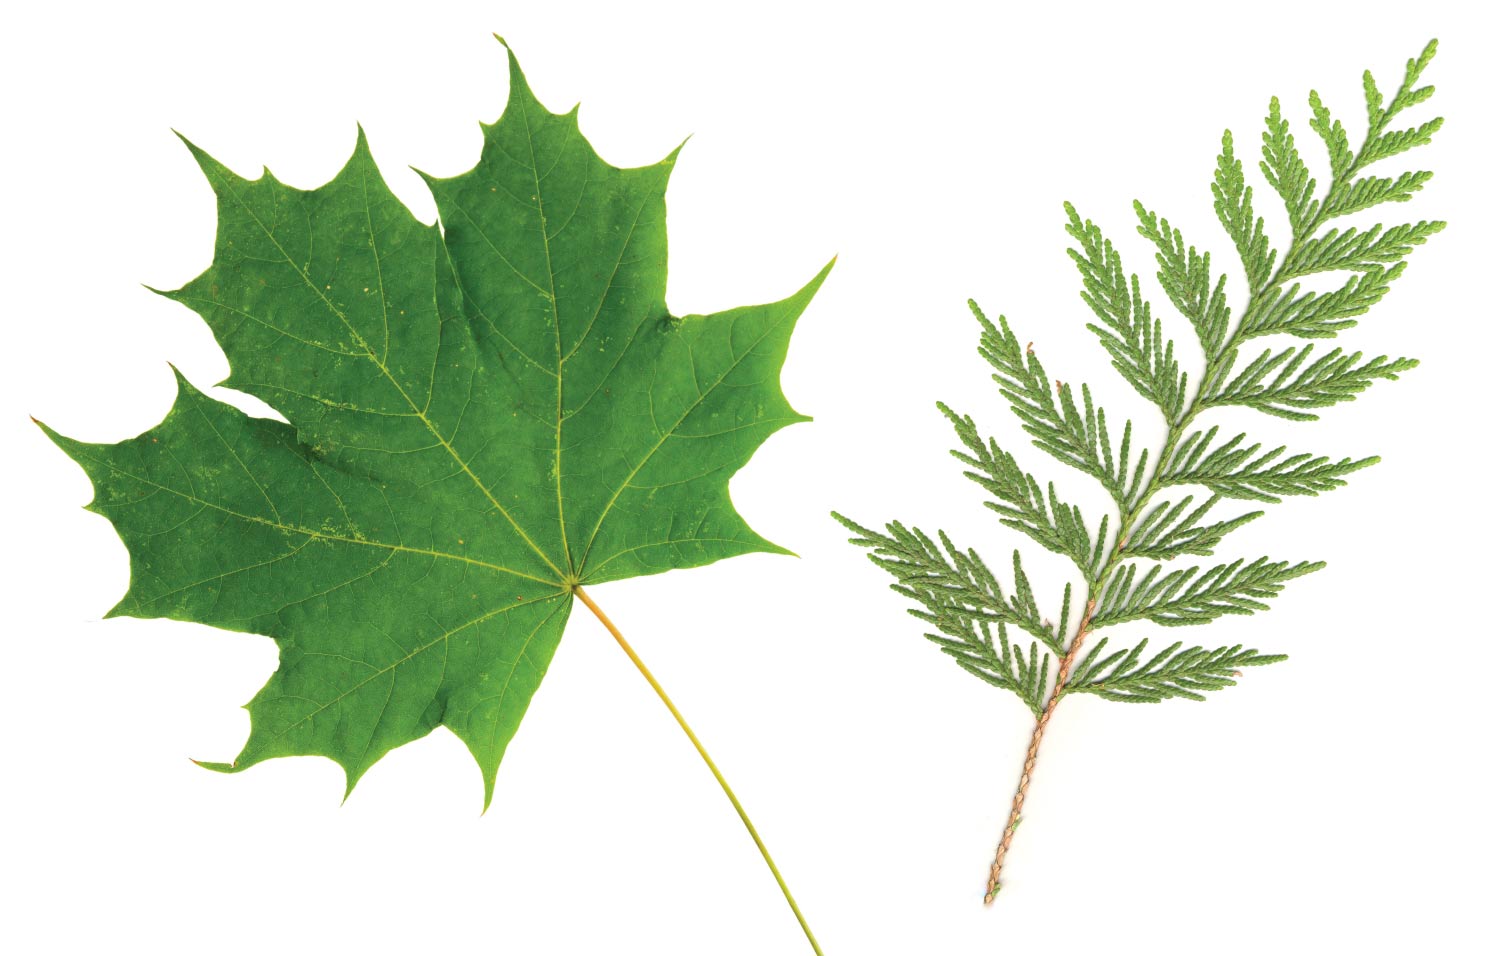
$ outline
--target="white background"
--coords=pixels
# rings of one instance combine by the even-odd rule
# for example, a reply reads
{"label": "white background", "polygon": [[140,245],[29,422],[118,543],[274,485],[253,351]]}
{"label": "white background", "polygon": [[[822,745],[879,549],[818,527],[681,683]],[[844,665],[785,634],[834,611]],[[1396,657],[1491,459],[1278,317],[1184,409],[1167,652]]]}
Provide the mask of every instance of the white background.
{"label": "white background", "polygon": [[[558,112],[581,100],[584,134],[615,165],[647,164],[693,133],[668,192],[673,311],[702,312],[787,295],[837,252],[841,260],[794,336],[784,388],[817,421],[777,434],[732,484],[751,524],[803,557],[753,556],[594,590],[692,720],[752,813],[830,955],[1022,952],[1493,952],[1496,835],[1493,581],[1495,112],[1494,29],[1446,4],[1077,5],[791,4],[321,4],[31,4],[4,27],[3,269],[4,663],[0,675],[0,949],[17,953],[223,953],[802,954],[807,946],[732,811],[666,713],[604,631],[581,607],[503,765],[494,807],[481,817],[481,779],[462,746],[444,729],[385,758],[341,808],[341,772],[321,758],[280,759],[233,778],[197,770],[186,758],[230,759],[248,731],[243,703],[275,667],[270,640],[166,621],[99,620],[127,587],[127,555],[106,520],[86,513],[88,480],[27,421],[28,413],[81,440],[118,441],[158,422],[174,394],[168,360],[205,389],[228,374],[224,358],[195,314],[140,287],[177,287],[209,263],[215,219],[210,191],[170,128],[179,129],[238,171],[316,187],[346,160],[360,119],[393,189],[426,219],[435,207],[407,163],[442,176],[468,169],[506,94],[499,31],[513,43],[540,99]],[[988,381],[964,299],[1004,312],[1059,378],[1088,382],[1151,435],[1151,411],[1118,380],[1088,333],[1061,225],[1065,197],[1106,228],[1143,276],[1155,271],[1128,204],[1140,197],[1230,267],[1233,252],[1213,218],[1208,183],[1225,125],[1254,160],[1267,96],[1278,92],[1319,175],[1304,93],[1315,86],[1351,127],[1363,129],[1359,73],[1371,66],[1387,93],[1430,35],[1444,44],[1428,75],[1449,126],[1412,160],[1439,173],[1415,201],[1380,216],[1451,220],[1347,344],[1424,360],[1420,369],[1306,425],[1223,415],[1273,446],[1386,460],[1327,497],[1291,500],[1226,541],[1223,554],[1327,559],[1329,569],[1292,585],[1269,613],[1153,635],[1292,653],[1207,702],[1133,707],[1071,697],[1053,724],[997,904],[979,900],[1032,722],[1018,701],[964,674],[935,649],[827,512],[947,528],[1004,567],[1017,536],[997,526],[953,461],[935,398],[968,411],[1097,516],[1104,499],[1025,443]],[[1067,568],[1023,542],[1039,593],[1054,602]],[[1256,175],[1256,200],[1284,247],[1281,205]],[[1195,365],[1192,336],[1151,282],[1147,285]]]}

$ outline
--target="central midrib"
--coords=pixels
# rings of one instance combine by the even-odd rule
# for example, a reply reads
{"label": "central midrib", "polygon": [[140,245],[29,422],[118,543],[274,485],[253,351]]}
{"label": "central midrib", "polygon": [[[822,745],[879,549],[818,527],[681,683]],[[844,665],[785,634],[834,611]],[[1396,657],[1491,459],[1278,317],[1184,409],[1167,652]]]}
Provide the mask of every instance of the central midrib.
{"label": "central midrib", "polygon": [[556,369],[556,409],[555,413],[554,480],[556,492],[559,531],[569,578],[575,578],[577,569],[573,566],[568,539],[562,483],[562,440],[564,395],[563,368],[564,359],[561,342],[561,319],[556,290],[556,278],[553,266],[539,174],[528,112],[524,107],[520,111],[525,129],[535,192],[535,198],[549,284],[548,295],[550,303],[554,330]]}

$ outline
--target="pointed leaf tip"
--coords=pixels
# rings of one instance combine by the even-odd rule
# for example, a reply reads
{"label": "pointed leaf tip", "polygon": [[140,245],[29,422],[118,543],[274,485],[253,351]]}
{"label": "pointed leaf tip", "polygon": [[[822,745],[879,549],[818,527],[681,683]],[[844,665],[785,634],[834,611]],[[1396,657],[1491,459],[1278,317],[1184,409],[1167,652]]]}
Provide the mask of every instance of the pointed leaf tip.
{"label": "pointed leaf tip", "polygon": [[193,758],[188,758],[197,766],[204,769],[219,773],[233,773],[237,772],[237,768],[234,763],[215,762],[198,760]]}
{"label": "pointed leaf tip", "polygon": [[507,57],[509,69],[512,77],[521,76],[521,71],[516,53],[509,43],[497,36],[502,45],[505,49]]}
{"label": "pointed leaf tip", "polygon": [[171,131],[191,153],[200,166],[207,164],[220,165],[204,150],[191,140],[184,134],[173,127]]}
{"label": "pointed leaf tip", "polygon": [[51,426],[31,415],[31,420],[43,433],[48,439],[72,457],[72,452],[69,451],[69,445],[76,446],[82,444],[69,439],[56,431]]}
{"label": "pointed leaf tip", "polygon": [[172,372],[177,383],[180,391],[185,390],[192,392],[196,392],[196,390],[177,366],[170,360],[166,362]]}
{"label": "pointed leaf tip", "polygon": [[835,255],[825,264],[815,276],[803,289],[799,294],[806,294],[809,298],[817,292],[832,270],[837,261],[837,255]]}
{"label": "pointed leaf tip", "polygon": [[679,156],[683,149],[693,137],[694,134],[689,133],[680,141],[678,145],[667,154],[660,162],[661,165],[665,165],[674,166]]}
{"label": "pointed leaf tip", "polygon": [[[174,129],[172,131],[187,148],[202,172],[216,193],[220,191],[221,180],[242,180],[239,176],[180,132]],[[269,169],[263,168],[263,174],[269,174]]]}

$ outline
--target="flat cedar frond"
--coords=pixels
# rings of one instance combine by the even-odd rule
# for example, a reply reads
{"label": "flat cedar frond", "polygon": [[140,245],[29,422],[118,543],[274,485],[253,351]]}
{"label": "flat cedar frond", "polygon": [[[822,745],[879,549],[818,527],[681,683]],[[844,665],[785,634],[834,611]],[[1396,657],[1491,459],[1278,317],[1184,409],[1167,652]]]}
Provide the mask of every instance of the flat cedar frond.
{"label": "flat cedar frond", "polygon": [[[1001,515],[1001,523],[1026,534],[1048,549],[1071,558],[1083,573],[1087,574],[1101,562],[1108,527],[1106,514],[1096,534],[1091,534],[1080,509],[1062,501],[1051,483],[1044,494],[1036,479],[1020,469],[1014,457],[1001,449],[993,439],[987,442],[981,439],[971,418],[958,415],[940,402],[938,407],[952,422],[967,451],[954,450],[952,455],[972,468],[964,475],[986,489],[993,498],[984,504]],[[1128,453],[1129,434],[1127,428],[1123,449]],[[1103,428],[1102,413],[1096,423]]]}
{"label": "flat cedar frond", "polygon": [[1295,256],[1289,256],[1283,267],[1283,278],[1288,279],[1322,272],[1348,270],[1373,271],[1378,265],[1398,263],[1429,237],[1444,228],[1442,223],[1422,221],[1386,229],[1378,224],[1362,232],[1352,227],[1341,231],[1333,228],[1297,249]]}
{"label": "flat cedar frond", "polygon": [[1221,497],[1277,503],[1283,495],[1313,495],[1345,485],[1344,476],[1377,463],[1378,455],[1355,460],[1345,457],[1336,463],[1325,456],[1315,457],[1306,453],[1285,455],[1285,445],[1261,454],[1259,443],[1244,445],[1246,434],[1242,433],[1216,447],[1212,447],[1219,428],[1214,426],[1205,431],[1195,431],[1181,441],[1171,460],[1163,463],[1158,475],[1160,485],[1195,484],[1205,486]]}
{"label": "flat cedar frond", "polygon": [[1087,693],[1109,700],[1136,703],[1153,703],[1176,697],[1202,701],[1204,693],[1234,686],[1242,667],[1260,666],[1285,660],[1286,655],[1265,655],[1238,645],[1210,650],[1195,646],[1181,651],[1181,642],[1176,642],[1161,650],[1144,663],[1139,662],[1149,643],[1143,640],[1127,651],[1123,649],[1104,655],[1109,638],[1101,638],[1078,663],[1063,693]]}
{"label": "flat cedar frond", "polygon": [[[1220,617],[1265,612],[1289,582],[1322,568],[1323,561],[1233,558],[1184,568],[1165,563],[1189,555],[1210,558],[1232,532],[1265,512],[1217,513],[1226,498],[1269,504],[1337,489],[1380,458],[1293,453],[1243,432],[1221,441],[1218,427],[1192,428],[1199,415],[1234,405],[1303,422],[1417,366],[1413,359],[1283,342],[1259,349],[1249,343],[1263,337],[1335,339],[1384,298],[1404,272],[1409,255],[1446,225],[1432,220],[1357,228],[1334,223],[1340,217],[1387,203],[1408,201],[1433,175],[1423,170],[1371,173],[1370,166],[1431,142],[1441,118],[1393,129],[1394,118],[1431,97],[1433,87],[1416,85],[1437,48],[1434,40],[1407,67],[1396,92],[1386,100],[1369,72],[1363,77],[1367,126],[1358,144],[1314,91],[1310,124],[1327,152],[1331,179],[1322,189],[1304,161],[1279,100],[1271,98],[1258,166],[1288,217],[1292,235],[1282,254],[1273,248],[1231,132],[1223,133],[1210,187],[1214,209],[1249,284],[1249,299],[1237,310],[1226,297],[1227,276],[1167,218],[1136,201],[1137,232],[1154,247],[1157,280],[1171,305],[1191,326],[1201,359],[1178,347],[1118,247],[1068,203],[1065,226],[1094,332],[1127,385],[1162,417],[1166,438],[1154,448],[1132,447],[1133,425],[1124,418],[1116,444],[1093,391],[1051,379],[1029,343],[1024,348],[1005,317],[989,318],[970,301],[981,330],[979,352],[1032,445],[1098,481],[1116,510],[1095,522],[1027,470],[1005,440],[983,436],[972,418],[939,404],[963,446],[954,452],[1003,525],[1068,558],[1081,576],[1082,612],[1076,623],[1069,619],[1070,584],[1059,625],[1040,615],[1016,553],[1013,595],[1007,596],[978,553],[893,522],[877,533],[839,516],[874,562],[896,578],[895,589],[916,604],[911,612],[935,629],[927,635],[965,670],[1020,697],[1037,719],[1020,782],[991,869],[985,900],[992,901],[1027,790],[1042,735],[1059,700],[1072,692],[1131,703],[1192,699],[1234,685],[1241,669],[1285,659],[1242,647],[1136,646],[1106,653],[1107,638],[1088,640],[1099,629],[1141,620],[1171,627],[1209,624]],[[1346,276],[1330,291],[1305,291],[1295,280],[1324,273]],[[1207,491],[1169,493],[1183,485]]]}
{"label": "flat cedar frond", "polygon": [[1287,121],[1282,116],[1278,98],[1271,97],[1263,140],[1261,169],[1266,179],[1283,200],[1295,236],[1305,236],[1308,224],[1317,220],[1321,200],[1316,194],[1316,185],[1298,152]]}
{"label": "flat cedar frond", "polygon": [[1173,304],[1193,325],[1204,351],[1211,357],[1221,355],[1232,315],[1225,293],[1227,276],[1221,274],[1214,280],[1210,254],[1199,254],[1196,247],[1185,247],[1181,231],[1173,229],[1166,220],[1147,210],[1139,201],[1134,205],[1140,222],[1137,231],[1157,245],[1158,281]]}
{"label": "flat cedar frond", "polygon": [[1310,344],[1301,348],[1291,347],[1274,354],[1269,348],[1226,383],[1222,381],[1230,372],[1235,353],[1231,352],[1222,370],[1211,368],[1203,383],[1198,405],[1201,409],[1238,405],[1255,409],[1277,417],[1298,421],[1316,420],[1319,416],[1310,411],[1353,400],[1377,380],[1394,380],[1400,373],[1417,367],[1418,361],[1407,358],[1390,359],[1382,355],[1364,362],[1362,352],[1345,353],[1336,347],[1309,361],[1315,347]]}
{"label": "flat cedar frond", "polygon": [[[1104,409],[1096,408],[1087,385],[1081,389],[1082,407],[1074,400],[1070,385],[1050,379],[1028,343],[1024,352],[1003,315],[992,323],[972,300],[968,304],[982,328],[979,351],[995,370],[993,378],[1037,447],[1063,462],[1098,479],[1119,507],[1132,500],[1139,489],[1147,462],[1144,450],[1133,471],[1130,467],[1130,424],[1125,424],[1117,456],[1112,450]],[[939,408],[954,422],[966,444],[974,448],[959,422],[959,417],[940,402]]]}
{"label": "flat cedar frond", "polygon": [[1143,619],[1165,626],[1204,624],[1226,614],[1248,614],[1269,608],[1265,601],[1279,594],[1286,582],[1325,567],[1324,562],[1284,562],[1260,558],[1248,563],[1238,560],[1217,566],[1200,574],[1198,566],[1164,572],[1162,563],[1151,564],[1137,580],[1138,564],[1123,564],[1115,569],[1099,592],[1092,625],[1095,629]]}
{"label": "flat cedar frond", "polygon": [[1273,334],[1286,334],[1304,338],[1332,338],[1339,332],[1357,325],[1356,317],[1364,314],[1385,295],[1391,284],[1403,271],[1404,263],[1399,261],[1389,267],[1373,264],[1365,265],[1340,288],[1326,293],[1302,293],[1300,286],[1295,283],[1273,295],[1258,297],[1256,310],[1246,314],[1240,326],[1238,338],[1242,340]]}
{"label": "flat cedar frond", "polygon": [[989,621],[1018,626],[1058,653],[1062,653],[1072,585],[1066,586],[1058,625],[1053,625],[1039,613],[1031,587],[1022,569],[1019,550],[1013,554],[1015,593],[1007,599],[998,580],[975,551],[959,549],[946,534],[940,534],[940,544],[920,530],[895,522],[887,524],[885,533],[864,527],[835,512],[835,517],[858,536],[851,540],[871,550],[871,559],[896,579],[891,589],[923,605],[910,613],[933,624],[948,615],[959,614],[976,621]]}
{"label": "flat cedar frond", "polygon": [[1222,150],[1216,167],[1212,189],[1215,210],[1221,223],[1232,238],[1252,287],[1261,287],[1269,280],[1276,256],[1264,232],[1264,221],[1254,214],[1251,204],[1253,190],[1245,183],[1243,165],[1234,154],[1232,134],[1226,129],[1222,139]]}
{"label": "flat cedar frond", "polygon": [[1082,248],[1069,251],[1084,280],[1083,297],[1103,325],[1089,324],[1113,359],[1115,367],[1142,396],[1156,405],[1170,421],[1181,413],[1188,382],[1173,355],[1174,345],[1164,338],[1160,319],[1153,319],[1149,304],[1143,300],[1137,275],[1126,278],[1118,252],[1091,221],[1082,221],[1071,204],[1064,204],[1069,220],[1067,231]]}
{"label": "flat cedar frond", "polygon": [[1004,624],[995,624],[993,637],[990,622],[961,614],[938,618],[918,614],[939,628],[941,633],[926,635],[966,671],[995,686],[1010,690],[1018,695],[1035,716],[1040,716],[1045,706],[1052,655],[1044,652],[1038,657],[1039,644],[1032,642],[1028,653],[1017,652],[1008,640]]}
{"label": "flat cedar frond", "polygon": [[1122,557],[1136,557],[1168,560],[1183,555],[1208,555],[1228,533],[1265,513],[1260,511],[1249,512],[1230,519],[1212,522],[1202,520],[1221,499],[1218,495],[1212,495],[1191,511],[1186,510],[1195,501],[1194,496],[1189,495],[1175,502],[1160,501],[1143,514],[1132,537],[1121,541],[1119,551]]}

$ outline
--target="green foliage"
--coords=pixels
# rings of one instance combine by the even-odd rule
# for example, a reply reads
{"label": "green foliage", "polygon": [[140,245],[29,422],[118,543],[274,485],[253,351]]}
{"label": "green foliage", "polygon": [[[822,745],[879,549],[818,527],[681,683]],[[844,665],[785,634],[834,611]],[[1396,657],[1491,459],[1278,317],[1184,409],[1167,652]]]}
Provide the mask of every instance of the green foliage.
{"label": "green foliage", "polygon": [[97,491],[91,509],[111,519],[131,554],[131,588],[111,614],[178,619],[271,636],[280,648],[279,668],[250,704],[251,736],[236,760],[207,766],[237,772],[276,756],[319,753],[340,763],[350,788],[385,753],[444,725],[465,742],[481,768],[487,805],[500,761],[558,645],[579,585],[701,565],[748,552],[782,550],[753,532],[731,505],[726,482],[771,433],[803,418],[786,402],[777,380],[794,324],[827,271],[787,300],[710,315],[672,317],[666,307],[665,189],[677,155],[638,169],[618,169],[604,162],[581,135],[574,114],[554,115],[537,102],[512,56],[509,101],[500,120],[484,127],[482,156],[474,170],[448,179],[428,178],[444,228],[421,223],[389,192],[361,132],[352,158],[330,183],[306,192],[263,176],[245,180],[190,144],[217,197],[219,222],[214,262],[202,275],[167,296],[194,309],[212,328],[233,369],[226,384],[266,400],[291,423],[252,418],[180,381],[177,402],[161,424],[129,442],[94,446],[48,432],[88,473]]}
{"label": "green foliage", "polygon": [[1245,182],[1243,166],[1234,154],[1232,135],[1227,129],[1223,136],[1222,149],[1215,172],[1212,190],[1216,214],[1236,246],[1246,274],[1253,288],[1260,288],[1269,281],[1276,256],[1264,231],[1264,221],[1254,214],[1251,204],[1253,190]]}
{"label": "green foliage", "polygon": [[1071,204],[1064,204],[1069,220],[1067,231],[1081,248],[1067,250],[1077,265],[1084,281],[1083,297],[1103,325],[1089,324],[1113,359],[1114,366],[1138,393],[1157,406],[1170,421],[1181,415],[1188,383],[1186,374],[1179,369],[1172,342],[1164,338],[1160,319],[1153,319],[1149,304],[1142,299],[1139,280],[1133,275],[1126,279],[1118,252],[1091,221],[1082,221]]}
{"label": "green foliage", "polygon": [[[1124,506],[1138,495],[1146,466],[1146,453],[1142,451],[1135,467],[1131,469],[1131,431],[1128,421],[1122,433],[1118,454],[1113,453],[1104,410],[1095,406],[1087,386],[1082,387],[1082,408],[1074,398],[1071,386],[1051,379],[1028,344],[1024,352],[1003,315],[992,324],[971,300],[970,307],[982,328],[979,352],[993,366],[993,379],[1036,445],[1060,461],[1099,479],[1119,507]],[[982,459],[986,447],[996,456],[1002,454],[993,440],[984,443],[971,421],[939,403],[939,407],[954,425],[965,446]],[[981,462],[970,462],[963,453],[954,452],[964,463],[986,468]]]}
{"label": "green foliage", "polygon": [[1205,624],[1225,614],[1247,614],[1270,608],[1263,602],[1279,593],[1285,582],[1325,567],[1323,562],[1300,562],[1272,561],[1263,557],[1246,564],[1242,559],[1218,566],[1200,574],[1197,566],[1167,571],[1161,563],[1154,563],[1136,580],[1140,564],[1126,563],[1115,568],[1100,590],[1092,623],[1095,629],[1143,619],[1165,626]]}
{"label": "green foliage", "polygon": [[[987,443],[980,437],[972,419],[955,413],[940,402],[938,407],[950,420],[968,451],[955,451],[951,454],[972,468],[964,474],[990,492],[992,499],[984,504],[1001,515],[1001,523],[1026,534],[1049,550],[1067,556],[1086,574],[1099,564],[1107,531],[1107,517],[1095,536],[1091,534],[1080,509],[1060,500],[1053,485],[1049,483],[1045,496],[1035,478],[1021,471],[1014,458],[991,440]],[[1103,429],[1103,419],[1093,415],[1085,395],[1087,415],[1079,416],[1069,403],[1069,416],[1081,423],[1090,423],[1097,429]],[[1108,445],[1104,443],[1102,455],[1108,459]],[[1128,452],[1128,432],[1123,449]]]}
{"label": "green foliage", "polygon": [[[940,534],[940,545],[919,529],[910,529],[898,522],[888,524],[884,533],[866,528],[841,515],[836,517],[859,536],[854,542],[872,550],[872,559],[896,579],[893,589],[928,609],[913,608],[911,614],[933,623],[955,614],[974,620],[1016,625],[1058,653],[1062,652],[1066,614],[1056,626],[1040,616],[1029,581],[1022,570],[1019,550],[1013,554],[1015,585],[1013,596],[1007,598],[998,580],[975,551],[958,548],[946,534]],[[1071,600],[1071,588],[1067,588],[1062,602],[1065,609]]]}
{"label": "green foliage", "polygon": [[1286,279],[1328,271],[1374,271],[1384,264],[1398,264],[1429,237],[1442,229],[1443,224],[1423,221],[1413,224],[1405,224],[1387,230],[1378,225],[1362,232],[1351,227],[1341,232],[1333,230],[1302,245],[1283,265],[1282,278]]}
{"label": "green foliage", "polygon": [[1232,366],[1228,362],[1219,367],[1209,366],[1199,398],[1200,409],[1239,405],[1295,421],[1311,421],[1320,417],[1309,410],[1329,407],[1354,399],[1377,380],[1394,380],[1400,373],[1417,367],[1418,361],[1407,358],[1389,359],[1384,355],[1362,362],[1362,352],[1345,354],[1341,348],[1334,348],[1309,361],[1315,346],[1308,345],[1301,348],[1288,348],[1274,354],[1269,348],[1231,378]]}
{"label": "green foliage", "polygon": [[[965,474],[983,488],[1002,525],[1069,559],[1081,576],[1084,600],[1076,622],[1069,620],[1072,585],[1057,625],[1039,616],[1017,552],[1011,598],[977,553],[892,521],[882,534],[837,515],[858,536],[850,539],[896,579],[895,589],[916,605],[911,612],[936,628],[927,635],[966,670],[1017,695],[1038,717],[1069,692],[1134,703],[1193,698],[1233,685],[1239,669],[1284,659],[1240,646],[1184,649],[1179,641],[1153,653],[1145,642],[1106,654],[1104,637],[1082,651],[1092,631],[1141,620],[1175,628],[1264,611],[1289,582],[1324,567],[1320,561],[1233,559],[1202,568],[1171,563],[1184,555],[1210,557],[1233,531],[1264,514],[1261,510],[1216,517],[1226,498],[1269,504],[1333,490],[1380,459],[1267,450],[1245,432],[1220,442],[1218,426],[1192,429],[1199,414],[1236,405],[1299,422],[1417,366],[1415,360],[1296,345],[1267,348],[1241,361],[1243,346],[1257,337],[1336,338],[1386,295],[1413,251],[1445,226],[1435,220],[1364,228],[1331,226],[1334,219],[1381,204],[1407,201],[1432,175],[1424,170],[1372,175],[1368,167],[1430,142],[1442,119],[1393,131],[1394,118],[1431,97],[1432,86],[1417,86],[1437,47],[1435,41],[1408,65],[1396,93],[1387,101],[1366,72],[1367,127],[1359,146],[1314,92],[1310,125],[1326,149],[1331,177],[1323,190],[1302,158],[1278,99],[1270,100],[1259,168],[1284,207],[1292,232],[1284,256],[1273,249],[1231,134],[1225,131],[1210,188],[1215,212],[1240,261],[1250,293],[1238,315],[1226,295],[1227,278],[1164,217],[1136,202],[1137,231],[1154,247],[1159,286],[1193,330],[1202,354],[1201,376],[1190,376],[1186,360],[1115,245],[1067,203],[1065,228],[1094,331],[1122,378],[1160,415],[1166,437],[1156,449],[1132,448],[1133,423],[1105,412],[1088,386],[1073,387],[1050,378],[1029,344],[1023,349],[1004,316],[991,320],[970,302],[981,328],[979,352],[1033,445],[1099,482],[1116,511],[1093,521],[1024,469],[1012,447],[982,434],[972,417],[939,406],[959,437]],[[1331,291],[1304,291],[1295,279],[1331,273],[1349,275]],[[1169,489],[1197,485],[1210,494],[1168,496]],[[1106,420],[1125,422],[1113,444]],[[1031,635],[1029,648],[1006,628]]]}
{"label": "green foliage", "polygon": [[[944,532],[937,543],[919,529],[909,529],[898,522],[888,524],[885,533],[861,526],[838,514],[837,519],[859,536],[851,540],[872,551],[872,560],[896,579],[893,589],[920,605],[909,612],[937,630],[926,635],[967,671],[993,685],[1014,691],[1038,716],[1045,704],[1051,655],[1064,653],[1065,631],[1072,586],[1064,589],[1061,620],[1055,625],[1041,617],[1030,583],[1023,570],[1019,550],[1013,553],[1014,594],[1006,598],[1000,583],[975,550],[958,548]],[[1006,625],[1016,626],[1035,637],[1026,654],[1017,653],[1007,635]],[[1039,644],[1047,649],[1038,660]]]}
{"label": "green foliage", "polygon": [[1225,293],[1227,276],[1221,274],[1214,281],[1210,254],[1199,254],[1195,247],[1185,247],[1182,234],[1137,201],[1134,205],[1139,221],[1138,232],[1157,245],[1158,280],[1173,304],[1192,324],[1204,351],[1212,358],[1222,353],[1233,314]]}
{"label": "green foliage", "polygon": [[1187,508],[1195,501],[1194,496],[1189,495],[1174,502],[1162,501],[1154,503],[1142,513],[1129,538],[1120,538],[1116,553],[1122,558],[1135,557],[1168,560],[1183,555],[1209,555],[1226,534],[1264,514],[1259,511],[1245,513],[1231,519],[1206,523],[1202,521],[1220,500],[1220,496],[1211,496],[1190,512]]}
{"label": "green foliage", "polygon": [[1210,650],[1199,647],[1181,649],[1181,642],[1176,642],[1159,651],[1147,662],[1139,663],[1148,645],[1144,639],[1129,650],[1119,650],[1103,655],[1109,639],[1105,637],[1093,644],[1088,653],[1078,664],[1063,693],[1087,693],[1109,700],[1137,703],[1153,703],[1176,697],[1203,701],[1203,693],[1233,686],[1243,667],[1260,666],[1285,660],[1285,655],[1263,655],[1238,645]]}
{"label": "green foliage", "polygon": [[1211,449],[1219,426],[1213,426],[1205,432],[1195,431],[1180,442],[1170,461],[1163,463],[1158,476],[1161,485],[1197,483],[1224,497],[1276,503],[1285,495],[1313,495],[1345,485],[1344,476],[1379,462],[1377,455],[1355,461],[1346,457],[1337,462],[1303,453],[1285,456],[1285,445],[1259,455],[1259,443],[1243,446],[1246,435],[1242,433]]}

